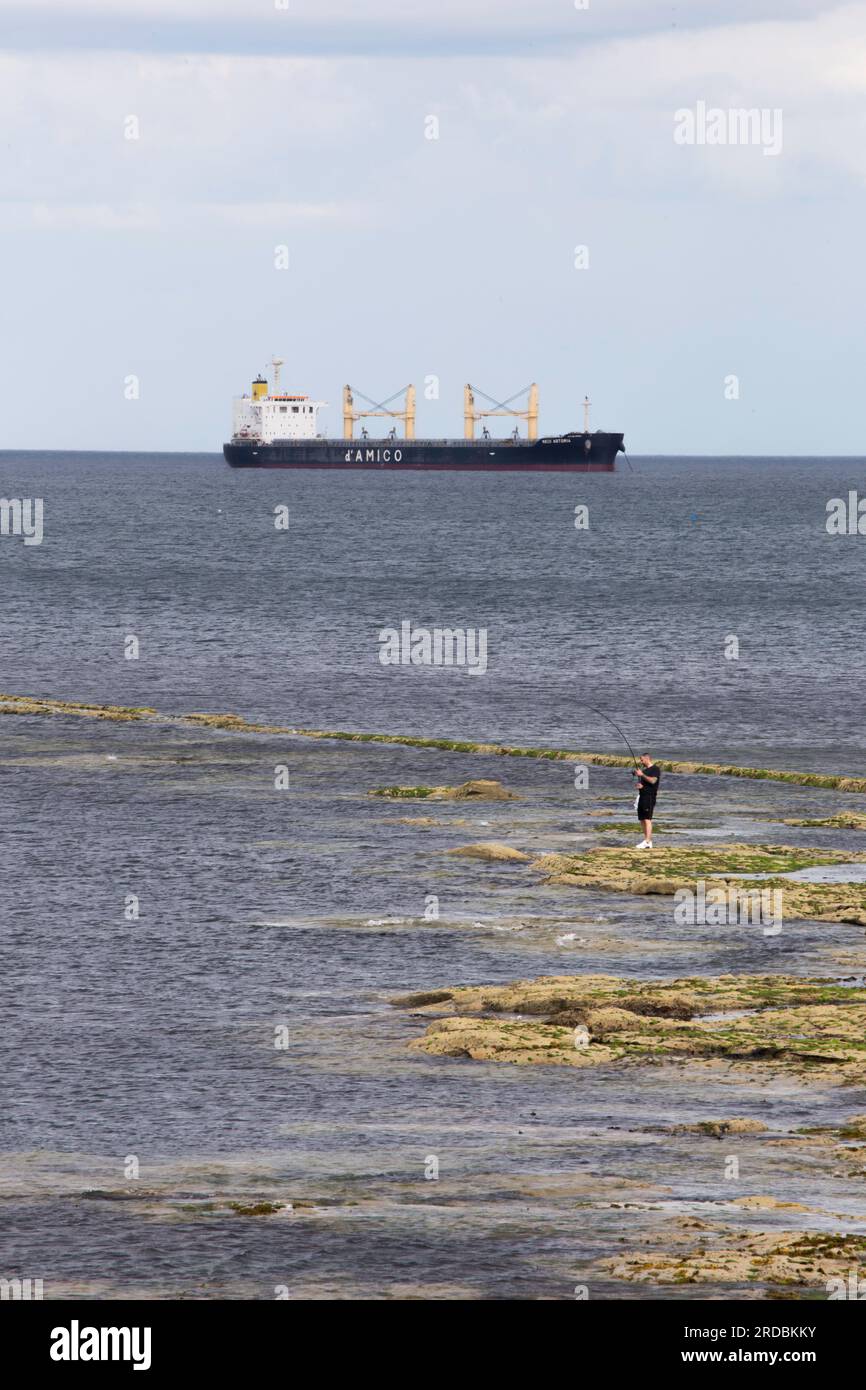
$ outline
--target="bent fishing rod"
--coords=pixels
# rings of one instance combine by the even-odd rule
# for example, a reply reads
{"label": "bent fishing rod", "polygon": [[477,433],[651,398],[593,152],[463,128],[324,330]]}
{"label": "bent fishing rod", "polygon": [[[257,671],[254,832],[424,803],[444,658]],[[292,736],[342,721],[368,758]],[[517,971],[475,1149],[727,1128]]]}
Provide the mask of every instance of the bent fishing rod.
{"label": "bent fishing rod", "polygon": [[584,707],[593,711],[613,727],[619,734],[627,746],[632,757],[635,771],[640,771],[638,760],[633,748],[624,732],[616,722],[602,711],[588,702],[584,701],[580,702]]}

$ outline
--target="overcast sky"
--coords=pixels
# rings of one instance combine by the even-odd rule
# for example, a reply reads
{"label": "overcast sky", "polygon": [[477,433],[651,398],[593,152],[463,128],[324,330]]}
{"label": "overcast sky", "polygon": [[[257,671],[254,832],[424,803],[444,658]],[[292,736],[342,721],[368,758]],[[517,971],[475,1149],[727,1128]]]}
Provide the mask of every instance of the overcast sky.
{"label": "overcast sky", "polygon": [[[419,389],[419,434],[461,434],[464,381],[501,398],[536,379],[546,433],[579,425],[579,399],[592,395],[594,426],[624,430],[630,453],[866,453],[862,400],[866,141],[866,3],[835,5],[826,0],[697,0],[655,5],[646,0],[524,0],[241,0],[34,0],[0,7],[0,228],[3,237],[0,360],[1,448],[219,449],[230,428],[230,401],[275,352],[285,358],[284,383],[332,402],[327,423],[337,435],[343,382],[381,400],[411,380]],[[782,151],[769,155],[762,144],[677,144],[674,112],[699,106],[781,111]],[[425,399],[425,378],[439,377],[439,400]],[[288,246],[289,269],[275,268],[275,247]],[[139,378],[140,399],[124,398],[128,377]]]}

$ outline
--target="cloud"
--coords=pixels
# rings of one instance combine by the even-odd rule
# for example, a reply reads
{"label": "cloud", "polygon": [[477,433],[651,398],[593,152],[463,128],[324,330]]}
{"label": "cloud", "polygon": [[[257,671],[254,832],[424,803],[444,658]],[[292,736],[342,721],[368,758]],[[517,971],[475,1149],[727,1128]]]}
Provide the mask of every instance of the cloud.
{"label": "cloud", "polygon": [[159,219],[154,210],[146,207],[124,206],[96,203],[84,204],[8,203],[0,204],[0,221],[7,227],[29,227],[35,230],[143,230],[156,228]]}
{"label": "cloud", "polygon": [[[677,198],[716,189],[769,198],[866,178],[862,107],[866,89],[866,4],[860,2],[807,22],[753,24],[706,33],[696,30],[620,39],[576,56],[506,58],[483,64],[471,59],[298,59],[289,57],[78,53],[0,54],[0,121],[7,137],[2,196],[11,204],[32,204],[34,222],[47,226],[55,203],[58,225],[84,224],[91,203],[93,225],[127,227],[165,219],[165,207],[211,206],[218,219],[251,226],[276,221],[365,220],[374,201],[386,216],[396,194],[403,218],[450,206],[484,189],[496,194],[515,191],[551,202],[573,195],[575,178],[594,192]],[[674,111],[701,101],[718,106],[782,108],[785,150],[779,159],[764,159],[756,148],[682,148],[673,142]],[[442,131],[437,143],[423,139],[426,115],[437,114]],[[131,115],[139,138],[126,139]]]}
{"label": "cloud", "polygon": [[[77,0],[61,6],[56,0],[29,0],[29,4],[7,7],[6,46],[33,50],[96,49],[201,53],[232,53],[432,56],[438,54],[491,56],[508,52],[525,56],[554,55],[614,37],[732,27],[779,17],[779,0],[708,0],[655,4],[640,0],[589,0],[585,9],[568,0],[448,0],[410,8],[400,0],[340,0],[236,0],[116,0]],[[836,8],[826,0],[785,0],[784,20],[812,20]]]}
{"label": "cloud", "polygon": [[[643,446],[702,441],[702,447],[857,447],[856,372],[863,276],[858,238],[866,168],[866,6],[785,5],[786,18],[756,20],[761,4],[691,5],[703,22],[684,26],[677,10],[647,6],[642,29],[619,24],[635,7],[592,0],[589,13],[542,4],[539,24],[597,24],[593,43],[534,43],[535,9],[511,3],[400,9],[372,0],[363,10],[381,53],[291,55],[275,44],[256,52],[222,51],[202,51],[212,26],[235,23],[240,12],[225,0],[207,6],[171,5],[192,36],[187,50],[150,39],[135,50],[133,25],[166,9],[104,2],[90,7],[93,46],[82,29],[72,47],[43,24],[39,46],[0,52],[0,126],[4,130],[0,215],[16,270],[3,305],[8,331],[0,379],[12,382],[18,357],[51,337],[66,365],[56,413],[40,424],[40,441],[188,445],[212,438],[231,392],[272,349],[287,352],[301,383],[330,398],[348,378],[376,391],[442,373],[442,406],[424,403],[434,432],[459,427],[460,386],[476,376],[493,394],[539,378],[547,421],[574,419],[575,399],[590,391],[601,423],[640,431]],[[754,147],[677,146],[673,113],[697,104],[783,109],[785,149],[773,160]],[[193,401],[177,397],[176,377],[191,357],[210,363]],[[291,12],[248,23],[270,26],[317,16],[350,15],[335,4],[314,11],[297,0]],[[28,439],[45,402],[25,384],[18,437]],[[135,411],[114,390],[130,371],[147,384]],[[743,377],[743,405],[735,410],[716,387],[730,371]],[[412,44],[407,56],[396,53],[383,29],[390,18]],[[481,16],[501,42],[471,53]],[[590,272],[576,274],[574,246],[590,247]],[[277,271],[274,247],[290,246],[289,269]],[[439,120],[439,139],[425,139],[428,116]],[[428,47],[421,19],[442,39]],[[820,433],[829,415],[835,443]],[[798,372],[809,363],[809,392]]]}
{"label": "cloud", "polygon": [[346,200],[343,188],[334,186],[334,160],[341,161],[346,140],[369,119],[369,100],[363,82],[337,70],[330,61],[161,57],[107,54],[5,54],[0,55],[0,124],[4,131],[2,197],[11,202],[153,206],[164,203],[277,204],[323,208]]}
{"label": "cloud", "polygon": [[252,227],[276,227],[315,223],[337,223],[343,226],[357,225],[370,220],[372,215],[371,208],[355,202],[310,203],[282,202],[202,204],[198,210],[205,219],[215,217],[230,225]]}
{"label": "cloud", "polygon": [[0,226],[6,230],[87,231],[146,231],[169,230],[182,224],[188,230],[193,222],[211,230],[217,224],[229,227],[263,229],[276,235],[294,226],[335,223],[345,227],[362,225],[375,219],[373,210],[356,203],[315,204],[299,202],[187,203],[181,208],[164,205],[137,205],[133,204],[0,201]]}

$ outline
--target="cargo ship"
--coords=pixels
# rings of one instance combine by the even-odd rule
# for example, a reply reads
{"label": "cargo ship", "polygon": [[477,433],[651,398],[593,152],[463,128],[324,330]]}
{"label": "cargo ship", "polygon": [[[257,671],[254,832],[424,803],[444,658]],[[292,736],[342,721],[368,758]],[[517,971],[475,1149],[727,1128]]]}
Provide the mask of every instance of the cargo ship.
{"label": "cargo ship", "polygon": [[[464,389],[464,438],[419,439],[415,438],[415,388],[411,384],[382,404],[363,397],[370,409],[356,408],[355,395],[364,396],[347,385],[343,392],[343,438],[328,438],[318,431],[318,416],[328,403],[281,390],[279,376],[282,359],[273,358],[273,387],[261,373],[252,383],[251,393],[234,399],[232,439],[223,446],[224,459],[234,468],[275,468],[559,472],[614,471],[617,453],[624,451],[623,434],[589,430],[589,398],[584,399],[584,430],[538,437],[538,388],[530,385],[526,410],[509,408],[513,399],[500,403],[468,384]],[[356,423],[373,417],[386,417],[403,424],[400,436],[394,424],[385,438],[371,438],[365,426],[355,435]],[[526,434],[522,437],[518,423],[506,437],[492,437],[485,420],[493,416],[506,416],[525,421]],[[493,406],[492,410],[476,408],[476,394]],[[403,397],[402,408],[388,408],[397,396]]]}

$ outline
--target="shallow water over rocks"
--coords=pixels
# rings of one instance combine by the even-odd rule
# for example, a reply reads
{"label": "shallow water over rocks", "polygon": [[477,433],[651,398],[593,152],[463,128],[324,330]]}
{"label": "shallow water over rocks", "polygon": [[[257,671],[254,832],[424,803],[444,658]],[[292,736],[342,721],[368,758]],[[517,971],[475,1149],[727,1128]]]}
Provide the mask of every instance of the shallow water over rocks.
{"label": "shallow water over rocks", "polygon": [[[546,885],[525,863],[480,862],[446,853],[474,837],[466,803],[437,805],[436,826],[403,825],[368,790],[387,783],[446,783],[491,775],[491,759],[389,746],[346,745],[144,726],[17,718],[4,722],[4,870],[12,895],[2,987],[9,1056],[0,1177],[9,1265],[42,1271],[48,1297],[73,1290],[96,1297],[139,1293],[268,1298],[284,1282],[300,1297],[571,1297],[574,1285],[589,1282],[594,1296],[647,1297],[651,1291],[601,1271],[600,1263],[696,1211],[744,1229],[863,1230],[863,1176],[811,1152],[780,1147],[803,1125],[838,1125],[864,1104],[864,1095],[840,1092],[830,1076],[773,1076],[756,1088],[723,1064],[694,1081],[675,1065],[589,1072],[426,1057],[407,1048],[426,1024],[388,1002],[400,992],[575,972],[659,979],[742,971],[847,977],[866,970],[863,928],[795,921],[774,938],[749,925],[678,927],[670,901]],[[519,759],[495,771],[522,799],[478,807],[479,834],[535,854],[567,844],[603,842],[589,811],[620,804],[626,819],[631,795],[617,770],[593,769],[589,789],[577,794],[567,768]],[[744,844],[767,842],[767,817],[830,813],[848,802],[838,794],[771,783],[735,784],[694,777],[667,785],[681,827],[713,810]],[[719,1140],[662,1129],[737,1115],[762,1120],[769,1132]],[[783,843],[860,847],[855,832],[785,828]],[[733,1198],[758,1194],[808,1210],[737,1208]],[[274,796],[274,763],[290,765],[290,794]],[[140,897],[139,921],[123,918],[127,893]],[[725,1155],[739,1157],[739,1179],[725,1178]],[[263,1201],[279,1208],[267,1215],[244,1214]],[[138,1179],[124,1176],[130,1155],[139,1161]],[[663,1285],[661,1296],[684,1297],[681,1286]],[[439,917],[424,917],[432,894]]]}

